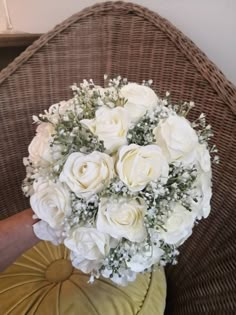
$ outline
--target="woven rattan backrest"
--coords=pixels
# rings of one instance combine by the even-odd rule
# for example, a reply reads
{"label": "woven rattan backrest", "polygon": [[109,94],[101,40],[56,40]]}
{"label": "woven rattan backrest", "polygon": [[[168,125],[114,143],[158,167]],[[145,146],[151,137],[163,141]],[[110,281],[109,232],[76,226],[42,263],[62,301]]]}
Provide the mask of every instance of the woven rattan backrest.
{"label": "woven rattan backrest", "polygon": [[212,202],[213,209],[210,217],[198,226],[189,240],[182,248],[178,266],[167,268],[168,288],[167,314],[232,314],[236,308],[235,294],[236,278],[234,271],[236,267],[235,243],[236,235],[236,221],[235,210],[236,198],[235,185],[236,127],[235,123],[236,103],[236,89],[196,46],[167,21],[150,11],[134,4],[118,2],[110,2],[91,7],[71,17],[50,32],[44,35],[3,71],[0,75],[0,160],[1,177],[0,182],[1,198],[0,213],[3,218],[24,209],[28,204],[21,194],[20,184],[26,173],[22,164],[22,157],[27,155],[27,147],[34,133],[34,128],[31,123],[31,116],[40,112],[57,101],[69,98],[71,94],[69,87],[73,82],[79,82],[84,78],[93,78],[97,84],[103,84],[103,73],[113,76],[119,74],[126,77],[131,81],[140,82],[144,79],[153,79],[156,91],[162,95],[167,91],[171,91],[173,101],[194,99],[196,106],[192,115],[192,120],[204,111],[215,132],[215,141],[220,151],[221,163],[214,171],[214,196]]}

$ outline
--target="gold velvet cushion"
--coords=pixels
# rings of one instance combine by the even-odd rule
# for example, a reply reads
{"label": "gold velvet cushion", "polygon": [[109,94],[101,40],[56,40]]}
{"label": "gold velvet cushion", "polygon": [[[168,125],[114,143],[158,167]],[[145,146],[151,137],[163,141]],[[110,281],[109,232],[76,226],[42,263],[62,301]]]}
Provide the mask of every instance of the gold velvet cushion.
{"label": "gold velvet cushion", "polygon": [[146,315],[159,315],[164,313],[166,290],[166,283],[163,268],[151,273],[139,275],[136,281],[123,288],[116,285],[106,279],[95,280],[93,284],[88,284],[89,276],[73,268],[68,257],[68,250],[62,245],[58,246],[54,246],[47,242],[42,241],[36,246],[29,250],[4,272],[0,273],[0,315],[24,315],[28,314],[47,315],[120,315],[129,315],[133,314]]}

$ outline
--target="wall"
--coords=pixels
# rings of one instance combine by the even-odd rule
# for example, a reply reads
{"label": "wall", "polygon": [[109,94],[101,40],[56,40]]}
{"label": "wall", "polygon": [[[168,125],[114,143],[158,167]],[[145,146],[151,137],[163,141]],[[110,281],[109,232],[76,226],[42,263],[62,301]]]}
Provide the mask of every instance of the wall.
{"label": "wall", "polygon": [[[157,12],[164,17],[168,19],[177,27],[194,41],[225,74],[236,86],[236,0],[135,0],[135,2],[147,7],[152,10]],[[89,0],[83,1],[73,0],[8,0],[12,20],[15,28],[22,31],[39,33],[47,31],[66,18],[85,7],[103,1]]]}

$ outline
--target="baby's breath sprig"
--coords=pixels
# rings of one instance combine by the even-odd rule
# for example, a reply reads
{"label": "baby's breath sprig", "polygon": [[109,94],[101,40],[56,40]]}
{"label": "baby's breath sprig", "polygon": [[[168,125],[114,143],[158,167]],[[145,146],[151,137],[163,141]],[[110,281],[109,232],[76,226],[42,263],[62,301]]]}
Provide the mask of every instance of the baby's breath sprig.
{"label": "baby's breath sprig", "polygon": [[210,154],[214,157],[213,158],[212,162],[216,164],[219,164],[220,162],[220,157],[217,155],[218,151],[218,150],[215,144],[210,148],[209,149]]}
{"label": "baby's breath sprig", "polygon": [[101,93],[99,89],[97,88],[92,79],[88,80],[90,81],[85,80],[78,86],[75,82],[71,87],[73,94],[73,100],[75,105],[79,105],[81,109],[82,117],[80,117],[86,119],[90,119],[94,118],[96,110],[101,104]]}
{"label": "baby's breath sprig", "polygon": [[[56,125],[55,129],[55,133],[53,136],[53,140],[50,147],[56,147],[61,148],[61,154],[64,158],[63,161],[65,161],[67,156],[74,152],[80,152],[88,154],[94,151],[104,152],[105,150],[104,143],[85,126],[76,120],[76,117],[74,117],[74,120],[66,121],[62,121]],[[58,171],[61,169],[59,167]]]}
{"label": "baby's breath sprig", "polygon": [[145,216],[145,225],[149,228],[159,229],[163,229],[164,222],[172,211],[171,206],[171,202],[177,202],[182,204],[185,208],[190,209],[188,198],[192,190],[197,173],[195,166],[191,166],[190,168],[183,167],[181,164],[177,165],[171,163],[167,182],[164,184],[162,183],[162,179],[150,182],[143,190],[138,193],[138,196],[144,200],[147,206],[147,212]]}
{"label": "baby's breath sprig", "polygon": [[[169,177],[166,185],[164,186],[170,187],[173,191],[177,188],[182,192],[187,191],[185,190],[190,189],[197,176],[197,169],[195,165],[191,165],[187,167],[182,165],[181,163],[171,163],[169,166]],[[182,198],[182,196],[179,197]]]}
{"label": "baby's breath sprig", "polygon": [[109,185],[101,191],[98,195],[101,197],[110,197],[114,198],[123,197],[129,197],[134,198],[138,196],[138,193],[130,190],[129,189],[119,178],[118,176],[116,177],[115,177],[111,180]]}
{"label": "baby's breath sprig", "polygon": [[88,80],[90,81],[84,80],[80,85],[74,84],[71,86],[73,93],[74,97],[73,99],[75,103],[80,105],[82,116],[81,118],[88,119],[94,119],[96,111],[100,106],[107,106],[113,108],[119,106],[124,106],[126,100],[120,96],[120,92],[121,87],[128,83],[127,79],[119,76],[110,80],[106,74],[104,77],[104,84],[105,88],[101,88],[100,86],[95,85],[92,79]]}
{"label": "baby's breath sprig", "polygon": [[29,197],[33,191],[32,188],[33,190],[34,174],[34,168],[32,167],[32,163],[28,160],[30,159],[25,158],[24,164],[26,167],[26,176],[22,183],[22,185],[21,187],[23,192],[25,196],[25,197]]}
{"label": "baby's breath sprig", "polygon": [[205,144],[208,149],[209,149],[209,153],[211,154],[212,158],[212,162],[216,164],[219,164],[220,160],[219,156],[215,153],[218,153],[218,150],[215,144],[213,144],[210,148],[209,142],[212,138],[214,135],[212,128],[210,124],[206,124],[206,115],[203,113],[201,113],[199,117],[193,122],[191,123],[192,127],[196,130],[198,136],[199,142],[199,143],[204,144]]}
{"label": "baby's breath sprig", "polygon": [[161,256],[160,265],[164,266],[168,263],[173,264],[173,265],[177,264],[177,259],[175,258],[179,255],[179,251],[176,248],[176,246],[165,243],[163,240],[160,240],[160,247],[164,252],[165,253]]}
{"label": "baby's breath sprig", "polygon": [[191,110],[195,107],[195,103],[193,101],[187,102],[181,102],[181,101],[177,104],[172,102],[170,92],[167,91],[164,96],[163,99],[159,100],[162,102],[162,105],[166,106],[170,111],[175,113],[181,116],[187,117],[187,116]]}
{"label": "baby's breath sprig", "polygon": [[206,122],[206,115],[203,113],[201,113],[199,117],[194,121],[191,124],[192,127],[196,130],[199,140],[199,141],[202,145],[204,142],[207,146],[208,145],[208,141],[213,137],[213,134],[212,129],[210,124],[207,125]]}
{"label": "baby's breath sprig", "polygon": [[213,132],[211,128],[211,125],[210,124],[205,127],[201,129],[198,129],[197,132],[199,140],[199,141],[201,144],[204,143],[208,144],[208,141],[214,136]]}
{"label": "baby's breath sprig", "polygon": [[109,79],[110,78],[106,75],[104,75],[104,85],[106,88],[104,94],[103,103],[112,108],[120,106],[123,107],[127,101],[125,98],[120,95],[120,90],[123,86],[128,84],[128,82],[127,78],[123,78],[120,76],[115,77],[117,78]]}
{"label": "baby's breath sprig", "polygon": [[142,85],[146,86],[151,87],[151,86],[153,82],[153,80],[151,79],[147,80],[143,80],[142,82]]}
{"label": "baby's breath sprig", "polygon": [[142,118],[134,125],[128,130],[127,137],[128,144],[130,144],[134,143],[140,145],[147,145],[154,142],[155,141],[154,137],[153,130],[158,124],[160,119],[160,110],[158,107],[156,110],[151,113],[153,114],[146,113],[143,118]]}
{"label": "baby's breath sprig", "polygon": [[194,102],[190,101],[191,102],[185,102],[181,103],[178,105],[173,105],[173,109],[178,115],[182,116],[187,117],[187,116],[189,113],[195,106]]}
{"label": "baby's breath sprig", "polygon": [[96,217],[98,209],[98,204],[99,200],[97,195],[93,195],[93,197],[88,200],[81,198],[77,196],[73,193],[71,193],[71,205],[72,211],[71,215],[66,217],[64,221],[64,231],[68,231],[75,226],[79,225],[80,226],[84,226],[84,225],[93,227],[95,224]]}
{"label": "baby's breath sprig", "polygon": [[101,266],[100,271],[101,273],[105,273],[109,278],[113,278],[116,274],[118,277],[122,277],[123,271],[127,269],[127,261],[131,261],[130,260],[132,256],[131,255],[130,249],[133,245],[133,243],[123,238],[122,238],[116,246],[110,249],[110,250],[104,261],[103,265]]}
{"label": "baby's breath sprig", "polygon": [[119,74],[117,77],[113,78],[109,78],[109,77],[106,73],[104,76],[104,86],[107,87],[113,87],[117,89],[118,90],[120,90],[123,86],[128,84],[128,82],[127,78],[122,78]]}

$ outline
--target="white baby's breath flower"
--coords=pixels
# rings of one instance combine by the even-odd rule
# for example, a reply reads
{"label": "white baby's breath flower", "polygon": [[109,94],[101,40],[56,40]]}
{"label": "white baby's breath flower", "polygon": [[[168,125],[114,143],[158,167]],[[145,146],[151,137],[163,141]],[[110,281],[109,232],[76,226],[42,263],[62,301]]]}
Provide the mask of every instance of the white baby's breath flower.
{"label": "white baby's breath flower", "polygon": [[106,149],[110,152],[114,152],[122,145],[127,143],[126,137],[130,122],[129,121],[127,112],[123,108],[119,107],[112,109],[105,107],[101,107],[96,111],[96,115],[95,119],[85,119],[81,120],[81,123],[88,127],[93,134],[97,135],[99,139],[104,141],[104,145]]}
{"label": "white baby's breath flower", "polygon": [[157,108],[158,98],[154,91],[149,87],[148,86],[140,85],[136,83],[127,83],[129,84],[123,86],[120,91],[120,97],[125,98],[127,101],[124,107],[128,112],[133,122],[134,121],[135,122],[141,118],[146,112],[147,111],[152,111],[152,110]]}
{"label": "white baby's breath flower", "polygon": [[63,184],[59,183],[49,183],[47,184],[42,182],[36,189],[36,192],[31,196],[30,201],[31,206],[37,217],[45,221],[53,228],[58,228],[62,223],[65,217],[71,213],[70,198],[69,192]]}
{"label": "white baby's breath flower", "polygon": [[144,221],[143,219],[146,212],[146,206],[144,202],[140,198],[132,199],[128,199],[121,197],[118,199],[112,199],[102,198],[100,203],[98,212],[97,217],[97,229],[106,233],[117,239],[119,239],[123,237],[131,241],[136,242],[142,242],[146,235],[146,230],[144,226]]}
{"label": "white baby's breath flower", "polygon": [[77,268],[86,273],[90,272],[97,269],[101,266],[103,261],[105,257],[108,253],[110,249],[110,238],[106,233],[101,232],[94,228],[79,227],[74,229],[69,232],[69,236],[65,239],[64,243],[66,247],[68,247],[71,251],[71,257],[73,266]]}
{"label": "white baby's breath flower", "polygon": [[156,145],[139,146],[135,144],[130,144],[132,145],[122,147],[119,152],[119,156],[117,164],[117,171],[121,180],[128,186],[130,190],[134,191],[138,191],[143,189],[150,181],[156,180],[162,177],[163,181],[167,181],[168,174],[169,168],[166,158],[164,156],[160,147]]}
{"label": "white baby's breath flower", "polygon": [[[121,271],[120,275],[116,274],[113,274],[112,281],[117,284],[124,287],[127,286],[129,282],[131,282],[135,281],[137,274],[137,273],[128,269],[125,269]],[[105,270],[107,269],[103,270],[102,269],[101,273],[103,277],[108,278],[110,277],[110,270]]]}
{"label": "white baby's breath flower", "polygon": [[99,96],[103,98],[105,95],[105,93],[106,89],[98,85],[95,85],[93,89],[92,88],[92,92],[96,92]]}
{"label": "white baby's breath flower", "polygon": [[179,246],[191,235],[194,222],[196,217],[194,213],[189,211],[184,207],[180,204],[177,203],[173,205],[173,211],[163,226],[165,230],[160,230],[160,238],[162,239],[168,244]]}
{"label": "white baby's breath flower", "polygon": [[170,162],[177,160],[190,162],[195,160],[196,152],[196,147],[198,144],[198,138],[195,130],[191,126],[188,120],[183,117],[176,115],[172,115],[167,118],[161,120],[156,128],[154,128],[153,132],[155,136],[156,142],[162,149],[164,154]]}
{"label": "white baby's breath flower", "polygon": [[38,117],[39,116],[34,115],[33,114],[32,119],[34,123],[39,123],[40,121]]}
{"label": "white baby's breath flower", "polygon": [[71,100],[67,101],[63,100],[65,101],[62,101],[58,103],[54,104],[49,107],[48,113],[52,116],[56,115],[59,119],[60,115],[64,115],[71,107]]}
{"label": "white baby's breath flower", "polygon": [[105,186],[109,184],[110,180],[114,175],[114,171],[113,160],[109,155],[96,151],[95,151],[87,155],[82,153],[76,152],[72,153],[68,158],[66,162],[60,175],[60,181],[66,183],[73,192],[77,195],[87,199],[96,193],[102,190]]}
{"label": "white baby's breath flower", "polygon": [[54,124],[56,124],[61,120],[67,121],[69,120],[68,113],[72,113],[78,115],[81,113],[82,113],[82,108],[80,108],[79,104],[77,101],[76,97],[73,98],[66,101],[61,101],[58,103],[54,104],[49,107],[48,111],[45,111],[45,115],[43,116],[47,117],[48,120]]}

